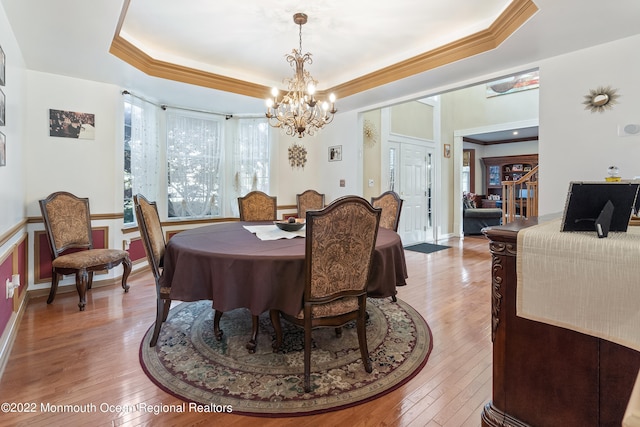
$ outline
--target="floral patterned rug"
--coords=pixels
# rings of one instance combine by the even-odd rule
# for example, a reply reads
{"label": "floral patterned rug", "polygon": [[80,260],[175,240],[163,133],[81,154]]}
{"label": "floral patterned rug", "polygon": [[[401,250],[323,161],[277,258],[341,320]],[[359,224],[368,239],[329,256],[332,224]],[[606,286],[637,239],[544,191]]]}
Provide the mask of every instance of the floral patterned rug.
{"label": "floral patterned rug", "polygon": [[333,328],[314,330],[311,358],[311,393],[305,393],[303,386],[303,331],[283,320],[282,324],[284,337],[283,350],[274,354],[271,346],[273,329],[267,313],[260,316],[257,350],[253,355],[244,348],[250,337],[251,315],[246,309],[239,309],[223,314],[220,324],[224,334],[221,341],[216,341],[213,332],[213,312],[210,301],[183,303],[173,308],[161,331],[156,348],[148,347],[153,327],[146,334],[140,346],[140,359],[143,369],[153,382],[166,391],[186,401],[207,405],[231,405],[233,413],[257,416],[297,416],[336,410],[374,399],[402,385],[418,373],[426,363],[432,347],[431,331],[423,318],[405,302],[369,298],[367,304],[367,339],[373,370],[370,374],[366,373],[360,357],[355,323],[343,327],[342,338],[337,338]]}

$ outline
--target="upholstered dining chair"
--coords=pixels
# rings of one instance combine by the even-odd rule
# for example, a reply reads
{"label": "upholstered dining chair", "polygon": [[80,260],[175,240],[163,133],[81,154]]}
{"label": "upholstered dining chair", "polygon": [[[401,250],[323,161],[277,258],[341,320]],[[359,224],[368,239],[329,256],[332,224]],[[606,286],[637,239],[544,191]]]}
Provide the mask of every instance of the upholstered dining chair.
{"label": "upholstered dining chair", "polygon": [[371,372],[372,368],[368,352],[366,334],[366,310],[367,288],[379,225],[381,210],[373,207],[364,199],[358,196],[345,196],[336,200],[321,211],[308,211],[306,215],[305,272],[304,295],[300,312],[295,317],[275,310],[270,310],[270,316],[276,335],[274,350],[278,350],[282,344],[282,330],[280,320],[280,315],[292,323],[304,328],[304,388],[307,393],[311,390],[310,375],[312,329],[320,327],[332,327],[336,329],[336,335],[341,336],[341,327],[352,320],[356,321],[359,346],[363,363],[366,371]]}
{"label": "upholstered dining chair", "polygon": [[270,196],[263,192],[259,191],[251,191],[243,197],[238,197],[239,212],[240,220],[243,221],[262,221],[277,220],[277,198],[274,196]]}
{"label": "upholstered dining chair", "polygon": [[[162,286],[160,281],[161,277],[166,244],[165,238],[157,208],[156,202],[151,202],[141,194],[137,194],[133,196],[136,218],[138,226],[149,265],[153,275],[156,287],[157,306],[156,307],[156,317],[153,334],[150,343],[150,347],[154,347],[157,343],[162,324],[166,321],[171,306],[170,287]],[[216,311],[214,317],[214,334],[219,341],[223,335],[219,328],[219,321],[223,313]]]}
{"label": "upholstered dining chair", "polygon": [[86,304],[86,291],[92,287],[94,272],[107,270],[123,264],[122,287],[126,293],[129,289],[127,281],[132,265],[127,251],[115,249],[95,249],[93,245],[89,202],[89,198],[80,198],[68,192],[61,191],[52,193],[45,199],[39,200],[40,207],[52,257],[52,283],[47,303],[52,303],[55,297],[59,283],[60,276],[72,274],[76,275],[76,286],[79,296],[79,310],[84,311]]}
{"label": "upholstered dining chair", "polygon": [[379,196],[370,198],[372,206],[381,208],[382,210],[380,225],[381,227],[392,230],[397,232],[403,203],[403,201],[395,191],[386,191]]}
{"label": "upholstered dining chair", "polygon": [[133,196],[136,218],[139,230],[149,265],[155,281],[157,302],[155,323],[154,330],[150,343],[151,348],[155,346],[161,329],[162,324],[166,319],[171,306],[170,287],[163,287],[159,284],[162,272],[162,266],[166,245],[165,239],[157,209],[157,203],[148,201],[142,194],[137,194]]}
{"label": "upholstered dining chair", "polygon": [[318,192],[312,189],[309,189],[299,194],[296,195],[297,207],[297,218],[306,218],[306,212],[309,210],[319,210],[324,208],[325,204],[325,195]]}

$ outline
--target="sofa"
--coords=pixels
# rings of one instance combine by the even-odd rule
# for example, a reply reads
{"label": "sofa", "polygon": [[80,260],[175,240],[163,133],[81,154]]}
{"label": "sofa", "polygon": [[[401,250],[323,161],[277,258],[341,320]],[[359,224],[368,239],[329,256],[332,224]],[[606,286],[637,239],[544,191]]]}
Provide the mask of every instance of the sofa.
{"label": "sofa", "polygon": [[482,208],[476,206],[480,206],[482,196],[474,195],[465,195],[463,198],[463,233],[466,235],[482,234],[482,229],[491,226],[501,225],[502,217],[502,208]]}

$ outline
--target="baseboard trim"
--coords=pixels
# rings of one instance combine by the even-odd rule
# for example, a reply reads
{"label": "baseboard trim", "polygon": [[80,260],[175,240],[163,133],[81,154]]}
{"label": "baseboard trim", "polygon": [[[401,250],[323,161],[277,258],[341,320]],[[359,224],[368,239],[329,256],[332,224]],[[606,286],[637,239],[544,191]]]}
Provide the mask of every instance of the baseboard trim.
{"label": "baseboard trim", "polygon": [[1,380],[9,359],[17,334],[24,313],[29,299],[29,295],[28,292],[22,300],[18,310],[12,313],[1,337],[0,338],[0,380]]}

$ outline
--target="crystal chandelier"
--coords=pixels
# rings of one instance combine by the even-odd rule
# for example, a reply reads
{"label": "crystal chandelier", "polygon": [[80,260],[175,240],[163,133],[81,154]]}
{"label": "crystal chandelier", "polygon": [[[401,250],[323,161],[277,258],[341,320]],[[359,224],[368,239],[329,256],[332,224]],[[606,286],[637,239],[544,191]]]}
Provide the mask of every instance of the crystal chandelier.
{"label": "crystal chandelier", "polygon": [[317,100],[314,95],[317,82],[304,67],[304,62],[312,64],[311,53],[302,54],[302,27],[307,21],[307,15],[303,13],[296,13],[293,17],[294,22],[299,26],[299,50],[293,49],[291,54],[285,56],[287,61],[295,71],[294,78],[283,79],[287,86],[287,93],[279,100],[278,89],[274,87],[271,92],[272,98],[267,99],[267,110],[266,115],[271,126],[283,129],[287,135],[302,137],[306,135],[311,135],[333,120],[333,116],[337,111],[335,107],[335,97],[332,93],[329,98],[329,102]]}

